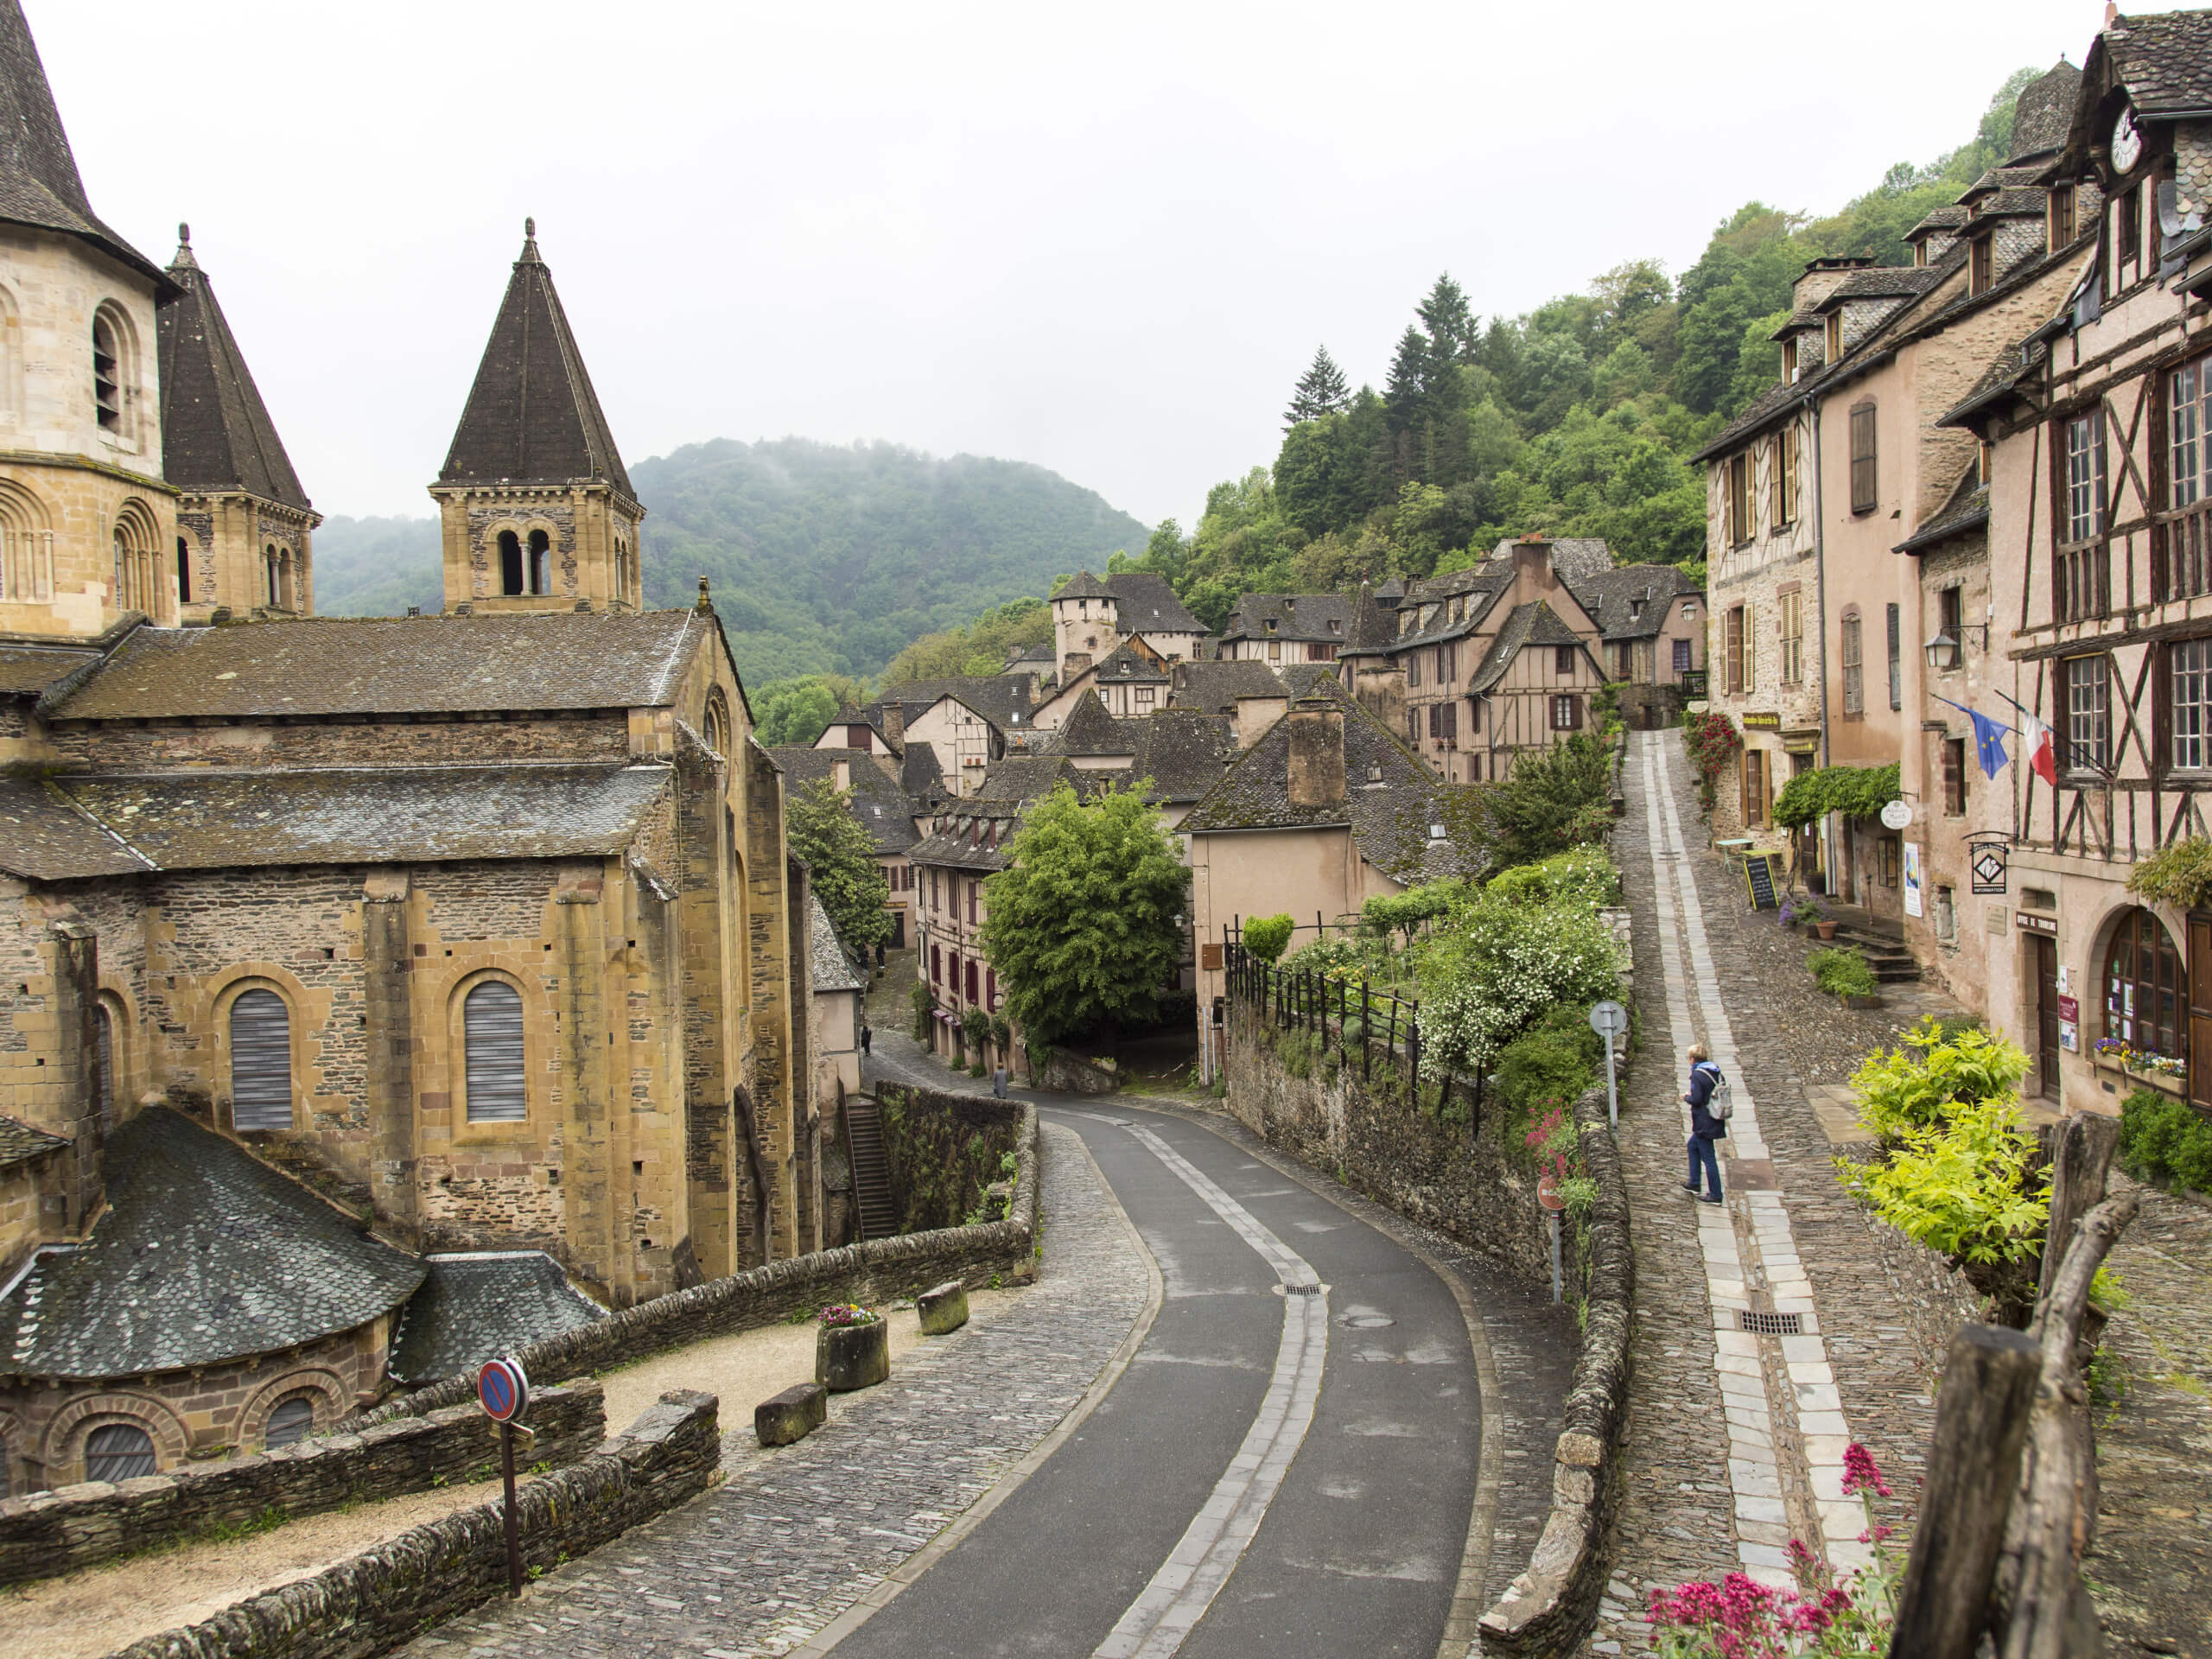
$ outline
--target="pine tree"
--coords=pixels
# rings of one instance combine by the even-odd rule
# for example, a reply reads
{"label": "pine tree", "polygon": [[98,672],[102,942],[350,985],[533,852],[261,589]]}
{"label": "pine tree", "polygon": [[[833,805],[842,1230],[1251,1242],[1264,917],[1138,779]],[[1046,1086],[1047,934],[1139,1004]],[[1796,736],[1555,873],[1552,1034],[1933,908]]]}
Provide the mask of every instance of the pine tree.
{"label": "pine tree", "polygon": [[1440,276],[1430,292],[1416,309],[1432,345],[1436,359],[1455,363],[1471,361],[1480,333],[1463,291],[1446,272]]}
{"label": "pine tree", "polygon": [[1405,431],[1417,416],[1429,369],[1429,342],[1418,328],[1408,326],[1398,343],[1386,384],[1384,399],[1391,428],[1395,431]]}
{"label": "pine tree", "polygon": [[1299,423],[1342,411],[1350,405],[1349,383],[1324,346],[1318,349],[1313,361],[1297,383],[1292,402],[1286,414],[1286,430]]}

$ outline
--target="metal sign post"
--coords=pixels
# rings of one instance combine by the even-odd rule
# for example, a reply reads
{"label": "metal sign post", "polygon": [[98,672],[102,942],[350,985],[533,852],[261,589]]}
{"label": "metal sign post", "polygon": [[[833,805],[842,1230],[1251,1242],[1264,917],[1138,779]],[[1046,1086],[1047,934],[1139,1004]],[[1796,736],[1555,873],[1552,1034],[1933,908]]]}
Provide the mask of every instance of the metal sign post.
{"label": "metal sign post", "polygon": [[509,1357],[489,1360],[480,1368],[476,1383],[480,1408],[499,1427],[505,1501],[504,1529],[511,1598],[519,1598],[523,1586],[515,1480],[514,1435],[529,1402],[529,1387],[521,1363]]}
{"label": "metal sign post", "polygon": [[1626,1008],[1618,1001],[1606,1000],[1594,1005],[1589,1017],[1591,1026],[1605,1040],[1609,1117],[1609,1126],[1618,1130],[1618,1102],[1615,1039],[1628,1030],[1629,1018]]}

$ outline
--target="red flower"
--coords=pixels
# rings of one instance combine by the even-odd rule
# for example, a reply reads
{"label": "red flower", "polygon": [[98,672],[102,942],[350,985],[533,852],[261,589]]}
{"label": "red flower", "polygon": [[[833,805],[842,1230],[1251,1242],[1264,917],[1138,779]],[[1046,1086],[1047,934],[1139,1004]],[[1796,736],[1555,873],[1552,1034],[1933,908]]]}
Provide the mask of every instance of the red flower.
{"label": "red flower", "polygon": [[1841,1489],[1848,1496],[1870,1489],[1885,1497],[1891,1497],[1891,1490],[1884,1479],[1870,1452],[1862,1444],[1853,1441],[1847,1445],[1845,1454],[1845,1476]]}

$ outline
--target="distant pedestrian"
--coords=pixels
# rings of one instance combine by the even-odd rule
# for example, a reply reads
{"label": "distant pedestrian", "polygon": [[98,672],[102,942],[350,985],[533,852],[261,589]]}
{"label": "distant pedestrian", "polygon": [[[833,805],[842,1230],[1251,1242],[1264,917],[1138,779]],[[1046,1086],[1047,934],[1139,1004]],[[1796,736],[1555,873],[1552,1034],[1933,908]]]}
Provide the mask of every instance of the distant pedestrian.
{"label": "distant pedestrian", "polygon": [[[1682,1185],[1685,1191],[1706,1203],[1719,1205],[1724,1201],[1714,1141],[1728,1134],[1725,1119],[1709,1110],[1715,1090],[1724,1085],[1723,1074],[1704,1044],[1699,1042],[1688,1050],[1691,1065],[1689,1092],[1681,1098],[1691,1107],[1692,1131],[1688,1140],[1688,1178]],[[1700,1193],[1700,1170],[1709,1174],[1710,1197]]]}
{"label": "distant pedestrian", "polygon": [[994,1073],[993,1085],[995,1096],[1001,1100],[1006,1098],[1008,1078],[1007,1069],[1001,1062],[996,1068]]}
{"label": "distant pedestrian", "polygon": [[872,1028],[864,1023],[861,1031],[861,1046],[864,1055],[869,1054],[872,1038]]}

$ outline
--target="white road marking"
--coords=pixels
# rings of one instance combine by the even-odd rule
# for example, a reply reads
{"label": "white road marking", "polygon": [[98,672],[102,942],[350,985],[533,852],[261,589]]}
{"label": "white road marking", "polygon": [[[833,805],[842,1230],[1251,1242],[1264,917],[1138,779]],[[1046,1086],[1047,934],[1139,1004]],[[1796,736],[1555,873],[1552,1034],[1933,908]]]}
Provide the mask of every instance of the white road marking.
{"label": "white road marking", "polygon": [[[1311,1425],[1325,1361],[1329,1325],[1326,1287],[1312,1294],[1283,1295],[1283,1326],[1276,1363],[1266,1395],[1240,1449],[1170,1555],[1095,1652],[1095,1659],[1162,1659],[1177,1652],[1242,1560]],[[1262,1255],[1286,1286],[1317,1286],[1315,1269],[1221,1188],[1154,1132],[1127,1120],[1110,1120],[1142,1144]]]}

